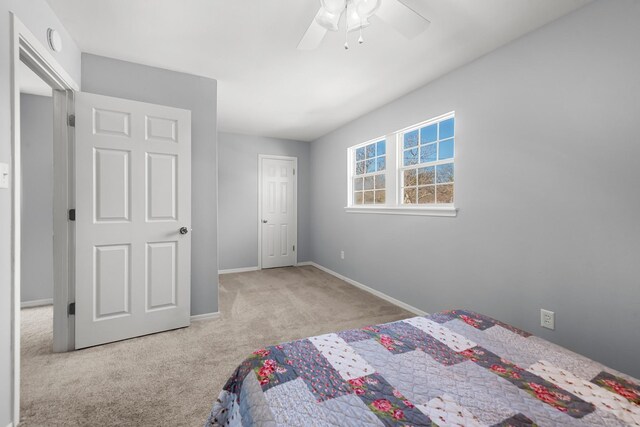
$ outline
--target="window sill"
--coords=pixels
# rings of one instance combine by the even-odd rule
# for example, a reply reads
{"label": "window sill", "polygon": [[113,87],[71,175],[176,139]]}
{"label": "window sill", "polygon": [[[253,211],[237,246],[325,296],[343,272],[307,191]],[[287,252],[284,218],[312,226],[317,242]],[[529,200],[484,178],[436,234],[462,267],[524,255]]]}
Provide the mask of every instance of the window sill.
{"label": "window sill", "polygon": [[393,215],[408,215],[427,216],[450,217],[456,217],[458,209],[452,206],[411,207],[387,206],[356,206],[345,206],[345,212],[350,213],[384,214]]}

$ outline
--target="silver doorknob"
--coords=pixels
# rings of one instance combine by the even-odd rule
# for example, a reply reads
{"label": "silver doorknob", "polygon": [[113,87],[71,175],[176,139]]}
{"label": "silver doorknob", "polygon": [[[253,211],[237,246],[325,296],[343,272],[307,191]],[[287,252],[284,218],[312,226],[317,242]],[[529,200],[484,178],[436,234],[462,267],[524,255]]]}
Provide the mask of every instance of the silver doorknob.
{"label": "silver doorknob", "polygon": [[261,222],[266,224],[268,221],[266,220],[261,220],[263,221]]}
{"label": "silver doorknob", "polygon": [[187,227],[182,227],[179,229],[179,233],[183,235],[187,234],[189,231]]}

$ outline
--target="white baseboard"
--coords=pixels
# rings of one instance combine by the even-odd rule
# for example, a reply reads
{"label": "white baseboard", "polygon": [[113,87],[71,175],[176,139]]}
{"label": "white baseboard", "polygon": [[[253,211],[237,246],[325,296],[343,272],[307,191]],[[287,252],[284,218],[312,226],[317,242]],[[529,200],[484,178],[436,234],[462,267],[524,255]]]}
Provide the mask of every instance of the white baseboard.
{"label": "white baseboard", "polygon": [[354,286],[372,294],[419,316],[424,316],[428,313],[392,297],[382,292],[378,291],[363,284],[340,274],[314,262],[306,262],[304,263],[299,263],[298,266],[307,265],[311,265],[348,283]]}
{"label": "white baseboard", "polygon": [[245,272],[256,271],[260,269],[257,265],[253,267],[249,267],[239,268],[230,269],[218,270],[218,274],[220,275],[224,274],[239,273]]}
{"label": "white baseboard", "polygon": [[316,264],[310,261],[303,261],[305,262],[300,262],[295,265],[298,267],[303,266],[307,266],[311,265],[313,266],[317,266]]}
{"label": "white baseboard", "polygon": [[208,313],[197,315],[192,315],[190,318],[191,321],[198,321],[209,320],[218,319],[220,316],[220,312],[214,312],[212,313]]}
{"label": "white baseboard", "polygon": [[10,423],[6,426],[9,427],[13,427],[13,423]]}
{"label": "white baseboard", "polygon": [[53,300],[52,298],[50,299],[46,299],[27,301],[21,302],[21,308],[27,308],[51,305],[53,304]]}

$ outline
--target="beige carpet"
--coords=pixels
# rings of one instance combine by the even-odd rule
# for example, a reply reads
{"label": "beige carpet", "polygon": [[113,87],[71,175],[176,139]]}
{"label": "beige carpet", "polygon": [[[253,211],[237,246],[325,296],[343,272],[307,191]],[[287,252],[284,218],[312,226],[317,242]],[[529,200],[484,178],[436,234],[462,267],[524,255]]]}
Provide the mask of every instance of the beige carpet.
{"label": "beige carpet", "polygon": [[252,351],[260,347],[315,335],[410,317],[411,313],[345,283],[313,267],[300,267],[267,270],[220,276],[220,319],[195,322],[188,328],[143,337],[63,354],[52,354],[52,307],[22,309],[22,426],[126,425],[131,426],[199,426],[203,424],[219,391],[236,366]]}

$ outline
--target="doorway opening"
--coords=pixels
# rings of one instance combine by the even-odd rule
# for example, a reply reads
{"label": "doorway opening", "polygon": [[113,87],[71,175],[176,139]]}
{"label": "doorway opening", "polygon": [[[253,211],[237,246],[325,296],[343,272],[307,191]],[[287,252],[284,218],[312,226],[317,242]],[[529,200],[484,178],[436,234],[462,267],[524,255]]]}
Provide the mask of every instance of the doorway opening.
{"label": "doorway opening", "polygon": [[21,318],[20,332],[21,336],[21,362],[24,394],[28,396],[35,387],[27,379],[33,377],[27,373],[36,367],[39,359],[36,355],[51,353],[53,349],[53,312],[54,275],[53,262],[54,255],[53,244],[54,234],[53,217],[53,88],[38,76],[21,60],[16,77],[19,86],[20,98],[20,163],[21,201],[20,212],[21,234],[20,296]]}

